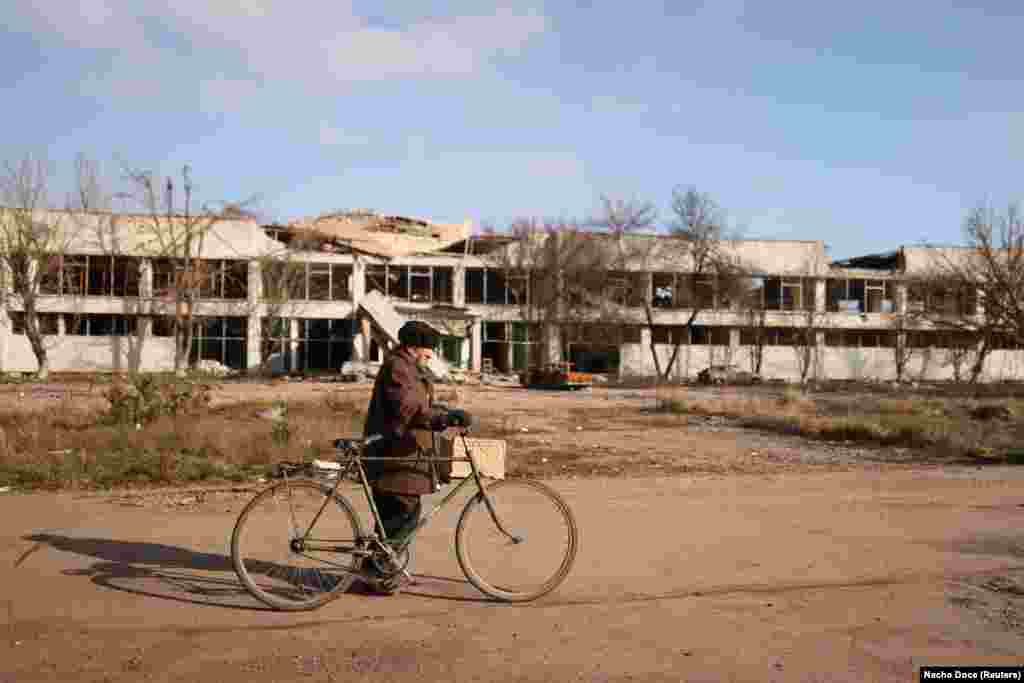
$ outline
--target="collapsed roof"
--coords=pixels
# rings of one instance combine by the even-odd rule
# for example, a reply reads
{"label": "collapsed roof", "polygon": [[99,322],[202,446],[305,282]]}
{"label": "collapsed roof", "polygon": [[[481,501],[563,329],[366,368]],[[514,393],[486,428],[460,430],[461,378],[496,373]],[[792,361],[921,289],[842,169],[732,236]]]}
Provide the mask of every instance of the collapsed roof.
{"label": "collapsed roof", "polygon": [[470,235],[470,221],[459,224],[441,224],[410,217],[378,214],[368,211],[348,211],[327,214],[310,219],[301,219],[284,226],[289,233],[308,235],[326,241],[345,245],[355,251],[388,258],[424,253],[438,252],[455,243],[465,240]]}
{"label": "collapsed roof", "polygon": [[900,250],[889,252],[865,255],[832,262],[831,267],[836,268],[883,270],[897,270],[900,266]]}

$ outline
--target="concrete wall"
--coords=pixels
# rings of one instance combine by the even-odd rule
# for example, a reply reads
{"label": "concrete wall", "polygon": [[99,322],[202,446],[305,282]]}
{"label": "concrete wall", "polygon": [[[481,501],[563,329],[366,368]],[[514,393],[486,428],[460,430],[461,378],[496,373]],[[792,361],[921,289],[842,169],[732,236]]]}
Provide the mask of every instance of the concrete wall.
{"label": "concrete wall", "polygon": [[[893,348],[865,348],[819,347],[812,358],[809,378],[844,380],[896,380],[896,373]],[[704,368],[713,364],[734,364],[739,370],[752,371],[754,347],[737,345],[732,347],[703,345],[697,346],[682,345],[669,375],[671,379],[693,379]],[[947,351],[932,348],[928,353],[915,353],[908,362],[904,378],[909,381],[947,381],[955,378]],[[763,378],[796,381],[801,377],[796,347],[766,346],[763,350],[761,372]],[[1024,380],[1024,351],[994,351],[986,360],[982,381]],[[650,348],[645,344],[626,344],[621,347],[622,375],[627,376],[654,376],[655,367]],[[663,373],[674,350],[672,345],[655,345]]]}
{"label": "concrete wall", "polygon": [[[134,336],[124,337],[85,337],[73,336],[51,337],[45,337],[51,371],[78,371],[89,372],[128,371],[133,358],[141,358],[141,370],[146,371],[173,371],[174,357],[173,338],[159,337],[150,337],[144,340],[141,349],[136,347]],[[4,367],[6,371],[35,372],[39,367],[26,335],[12,335],[8,338]]]}

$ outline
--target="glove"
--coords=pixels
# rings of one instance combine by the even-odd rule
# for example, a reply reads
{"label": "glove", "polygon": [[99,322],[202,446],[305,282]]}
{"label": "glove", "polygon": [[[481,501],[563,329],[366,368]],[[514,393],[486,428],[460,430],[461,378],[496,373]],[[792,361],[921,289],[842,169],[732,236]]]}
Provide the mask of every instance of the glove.
{"label": "glove", "polygon": [[473,419],[471,415],[465,411],[460,409],[453,409],[448,412],[447,417],[448,425],[452,427],[471,427],[473,423]]}

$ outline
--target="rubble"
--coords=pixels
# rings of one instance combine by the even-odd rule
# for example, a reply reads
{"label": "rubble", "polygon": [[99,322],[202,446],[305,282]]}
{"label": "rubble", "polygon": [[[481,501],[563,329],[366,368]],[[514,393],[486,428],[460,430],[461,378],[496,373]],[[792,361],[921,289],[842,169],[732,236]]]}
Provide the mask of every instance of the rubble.
{"label": "rubble", "polygon": [[205,359],[199,361],[196,366],[196,368],[199,372],[206,373],[220,377],[224,377],[233,373],[232,370],[219,362],[214,360]]}
{"label": "rubble", "polygon": [[360,361],[348,361],[342,365],[340,373],[341,378],[346,381],[358,382],[363,381],[371,381],[375,379],[380,367],[380,363],[372,363]]}

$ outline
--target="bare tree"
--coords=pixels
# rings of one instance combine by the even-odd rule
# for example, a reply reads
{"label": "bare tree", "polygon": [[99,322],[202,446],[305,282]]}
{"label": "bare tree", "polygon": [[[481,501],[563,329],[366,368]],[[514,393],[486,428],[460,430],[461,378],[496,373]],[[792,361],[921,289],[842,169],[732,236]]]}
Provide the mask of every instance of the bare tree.
{"label": "bare tree", "polygon": [[934,329],[948,333],[947,363],[952,367],[955,381],[977,382],[983,374],[986,360],[1000,339],[1019,345],[1024,344],[1024,218],[1018,205],[1011,204],[1002,212],[981,204],[971,210],[964,221],[966,248],[956,249],[932,248],[934,257],[929,267],[913,276],[910,281],[923,305],[912,314],[916,322],[926,322]]}
{"label": "bare tree", "polygon": [[992,342],[1000,333],[998,324],[994,324],[978,310],[978,290],[971,280],[975,277],[963,260],[973,260],[973,255],[965,252],[951,256],[942,253],[929,268],[908,278],[911,304],[904,317],[904,324],[927,328],[935,331],[944,344],[943,362],[952,369],[954,381],[976,383],[982,375],[986,361],[993,348]]}
{"label": "bare tree", "polygon": [[172,326],[175,343],[174,370],[177,375],[182,376],[189,367],[195,329],[194,311],[203,285],[212,275],[206,271],[202,257],[204,244],[211,231],[216,225],[243,210],[244,203],[225,204],[219,210],[207,205],[196,205],[190,167],[186,165],[181,172],[180,200],[174,179],[168,176],[162,184],[150,171],[128,169],[126,174],[132,190],[127,195],[144,210],[144,219],[139,227],[141,245],[148,255],[169,260],[173,269],[173,284],[164,290],[153,294],[174,307]]}
{"label": "bare tree", "polygon": [[[658,378],[667,380],[684,339],[691,338],[693,328],[701,313],[713,307],[734,308],[742,296],[747,285],[746,270],[726,246],[730,237],[724,212],[710,196],[691,187],[684,190],[677,188],[673,193],[671,208],[675,218],[668,237],[661,240],[648,240],[648,244],[627,251],[626,259],[646,271],[657,265],[675,272],[673,290],[669,295],[673,308],[682,308],[689,311],[684,327],[686,332],[673,340],[673,351],[663,368],[656,349],[655,336],[651,334],[650,350]],[[653,333],[658,297],[645,294],[642,298],[645,324]]]}
{"label": "bare tree", "polygon": [[818,340],[819,316],[813,307],[806,307],[797,314],[799,324],[792,329],[792,346],[794,350],[801,385],[806,384],[810,375],[815,374],[819,363],[820,351]]}
{"label": "bare tree", "polygon": [[508,244],[485,255],[485,264],[496,272],[495,286],[506,288],[512,302],[520,307],[522,319],[539,332],[539,354],[527,361],[531,367],[556,362],[551,353],[557,341],[552,338],[560,327],[576,322],[600,319],[598,311],[611,267],[617,257],[615,250],[609,248],[603,237],[573,222],[527,218],[515,221],[511,227]]}
{"label": "bare tree", "polygon": [[746,344],[751,373],[756,376],[760,376],[763,368],[764,350],[768,339],[767,310],[764,295],[764,277],[750,277],[745,279],[746,286],[738,298],[738,305],[742,320],[741,337],[746,337]]}
{"label": "bare tree", "polygon": [[37,361],[37,377],[42,380],[47,379],[50,369],[48,352],[37,308],[40,286],[59,266],[75,236],[75,226],[69,219],[68,211],[55,210],[50,206],[48,193],[52,166],[42,159],[26,157],[14,164],[6,164],[0,182],[0,262],[8,280],[4,292],[8,309],[12,304],[21,308],[25,333]]}
{"label": "bare tree", "polygon": [[291,336],[286,327],[291,319],[301,310],[302,303],[309,296],[316,298],[329,298],[330,292],[306,293],[307,283],[310,288],[314,287],[313,281],[308,278],[308,263],[297,254],[318,242],[313,236],[299,231],[290,234],[288,243],[273,251],[267,251],[256,258],[261,275],[262,291],[259,302],[263,317],[264,325],[261,336],[260,365],[264,371],[269,371],[271,358],[274,354],[287,352],[286,340]]}
{"label": "bare tree", "polygon": [[[126,297],[125,319],[130,322],[119,337],[126,345],[129,375],[134,375],[141,370],[143,349],[150,334],[147,313],[142,304],[142,258],[134,254],[123,230],[125,223],[113,203],[122,196],[109,191],[96,161],[80,154],[75,161],[76,190],[71,205],[71,218],[78,226],[77,232],[82,242],[87,243],[106,260],[108,268],[104,288],[111,288],[111,294],[116,295],[118,286],[125,290],[122,295]],[[61,288],[66,279],[63,259],[61,259]],[[65,324],[71,323],[77,326],[77,319],[65,315]],[[135,292],[131,293],[129,283],[134,283]]]}

